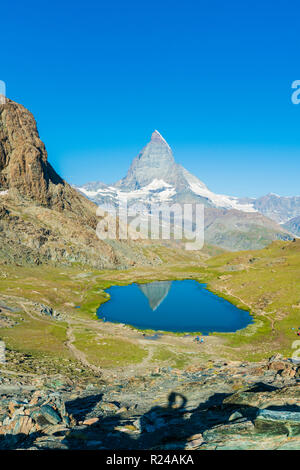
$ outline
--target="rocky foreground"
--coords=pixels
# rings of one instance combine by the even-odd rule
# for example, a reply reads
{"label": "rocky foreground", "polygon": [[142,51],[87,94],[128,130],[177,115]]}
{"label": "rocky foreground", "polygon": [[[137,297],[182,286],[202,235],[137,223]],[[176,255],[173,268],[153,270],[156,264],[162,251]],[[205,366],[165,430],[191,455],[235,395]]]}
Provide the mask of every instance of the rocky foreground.
{"label": "rocky foreground", "polygon": [[174,449],[199,450],[218,449],[300,449],[300,367],[278,355],[263,363],[211,362],[183,371],[175,369],[159,369],[154,373],[143,376],[133,376],[121,381],[86,383],[68,379],[39,377],[18,377],[4,372],[0,372],[0,449],[149,449],[153,450]]}

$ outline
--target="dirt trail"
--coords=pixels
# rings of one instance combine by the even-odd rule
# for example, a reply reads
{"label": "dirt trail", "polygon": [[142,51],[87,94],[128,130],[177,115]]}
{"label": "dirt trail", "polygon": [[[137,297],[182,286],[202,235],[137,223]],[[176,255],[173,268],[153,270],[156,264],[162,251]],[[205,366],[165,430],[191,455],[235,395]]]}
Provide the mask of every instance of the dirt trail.
{"label": "dirt trail", "polygon": [[75,338],[73,331],[73,327],[69,323],[67,331],[67,336],[68,340],[67,340],[66,344],[69,349],[73,354],[77,360],[81,362],[85,367],[87,367],[92,370],[98,375],[102,375],[103,371],[98,367],[94,365],[89,363],[86,358],[85,354],[74,346]]}
{"label": "dirt trail", "polygon": [[[66,319],[65,321],[68,325],[66,334],[68,339],[66,343],[65,343],[68,348],[76,359],[80,361],[84,366],[89,368],[98,374],[102,373],[101,369],[89,363],[86,358],[84,353],[80,351],[75,347],[73,343],[75,339],[73,332],[72,323],[76,323],[77,324],[82,322],[80,320],[77,322],[72,322],[72,320]],[[53,324],[53,320],[49,320],[42,318],[40,318],[39,314],[34,315],[29,310],[24,303],[20,303],[20,304],[28,316],[34,320],[35,320],[51,325]]]}
{"label": "dirt trail", "polygon": [[[253,307],[250,303],[248,304],[241,298],[235,294],[230,290],[226,287],[225,287],[221,290],[224,291],[225,291],[225,293],[237,299],[241,302],[248,308],[253,308]],[[270,322],[271,326],[272,333],[274,334],[276,333],[275,326],[275,321],[274,319],[269,317],[270,313],[271,314],[275,312],[269,312],[261,311],[260,314],[261,315],[263,316]]]}
{"label": "dirt trail", "polygon": [[28,310],[23,302],[19,302],[19,303],[27,315],[32,319],[36,321],[36,320],[47,324],[52,324],[54,323],[50,320],[47,320],[43,318],[40,318],[38,314],[34,315]]}
{"label": "dirt trail", "polygon": [[[80,362],[84,367],[93,371],[97,376],[110,377],[117,373],[123,376],[131,376],[133,367],[136,373],[141,373],[147,370],[153,370],[154,366],[153,357],[159,345],[166,347],[172,354],[178,354],[183,353],[192,355],[201,353],[206,354],[210,354],[214,352],[216,346],[221,342],[220,339],[213,337],[205,337],[204,342],[199,345],[192,342],[193,336],[187,338],[174,336],[165,334],[156,340],[148,340],[142,336],[142,333],[116,324],[103,323],[79,317],[65,315],[63,321],[67,326],[66,331],[67,341],[64,343],[74,358]],[[74,328],[83,327],[91,329],[97,334],[102,336],[113,335],[114,338],[127,339],[144,348],[148,354],[139,364],[132,364],[112,370],[103,369],[89,362],[85,353],[78,349],[74,344],[76,340],[74,333]],[[32,319],[51,326],[56,320],[50,318],[46,318],[36,310],[36,306],[31,302],[25,300],[17,302],[26,314]]]}
{"label": "dirt trail", "polygon": [[[68,325],[66,334],[68,339],[65,344],[76,359],[91,370],[98,375],[102,375],[103,371],[98,367],[88,362],[84,353],[76,348],[73,344],[75,340],[72,324],[84,324],[88,323],[83,320],[79,319],[75,321],[71,319],[65,319],[65,321]],[[38,313],[34,314],[30,310],[29,306],[32,306],[30,302],[18,302],[26,314],[32,319],[49,325],[53,325],[53,320],[42,318]],[[17,372],[9,370],[3,370],[6,374],[19,376],[18,375],[33,377],[36,377],[36,374],[32,374],[21,372]]]}

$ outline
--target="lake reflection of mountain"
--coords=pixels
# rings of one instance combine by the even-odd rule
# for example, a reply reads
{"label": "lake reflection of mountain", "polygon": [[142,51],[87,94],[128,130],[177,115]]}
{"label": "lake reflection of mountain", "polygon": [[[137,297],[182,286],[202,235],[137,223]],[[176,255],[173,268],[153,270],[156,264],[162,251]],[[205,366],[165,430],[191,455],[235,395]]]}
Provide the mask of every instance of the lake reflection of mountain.
{"label": "lake reflection of mountain", "polygon": [[205,335],[215,331],[226,332],[233,332],[241,329],[252,323],[252,319],[248,312],[239,309],[231,303],[207,290],[205,284],[201,284],[195,280],[187,280],[178,281],[165,281],[142,284],[135,283],[123,286],[113,286],[109,288],[110,300],[100,305],[97,313],[99,318],[104,319],[109,322],[115,322],[124,323],[145,330],[149,329],[160,331],[185,332],[200,332]]}
{"label": "lake reflection of mountain", "polygon": [[151,283],[141,284],[138,287],[148,299],[151,308],[154,312],[167,296],[169,292],[171,287],[172,281],[156,281]]}

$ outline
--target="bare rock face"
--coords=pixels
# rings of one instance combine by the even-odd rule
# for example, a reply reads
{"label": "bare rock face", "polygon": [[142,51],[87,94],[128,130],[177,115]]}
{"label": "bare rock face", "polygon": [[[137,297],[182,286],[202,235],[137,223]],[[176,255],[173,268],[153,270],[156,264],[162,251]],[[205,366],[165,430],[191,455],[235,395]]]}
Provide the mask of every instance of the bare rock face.
{"label": "bare rock face", "polygon": [[35,120],[32,114],[21,105],[8,100],[6,104],[0,106],[0,167],[1,177],[0,181],[3,189],[10,189],[15,190],[23,196],[30,198],[35,199],[44,205],[50,205],[54,192],[52,186],[57,185],[63,186],[64,182],[55,172],[47,161],[47,153],[44,145],[40,139],[38,134]]}
{"label": "bare rock face", "polygon": [[[57,174],[47,160],[47,152],[44,144],[41,140],[38,133],[35,119],[31,113],[21,105],[9,100],[4,104],[0,106],[0,191],[9,190],[14,197],[20,197],[45,207],[54,208],[59,211],[68,210],[75,212],[85,219],[91,219],[91,214],[88,214],[93,206],[80,196]],[[95,226],[95,220],[90,222]]]}

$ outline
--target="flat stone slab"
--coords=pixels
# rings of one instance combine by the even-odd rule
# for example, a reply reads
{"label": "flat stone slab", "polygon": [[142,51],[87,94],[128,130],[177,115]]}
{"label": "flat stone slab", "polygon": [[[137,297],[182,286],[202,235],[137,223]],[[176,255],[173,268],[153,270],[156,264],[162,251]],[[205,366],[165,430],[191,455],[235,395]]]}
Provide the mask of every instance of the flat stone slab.
{"label": "flat stone slab", "polygon": [[263,409],[265,410],[260,410],[257,416],[257,419],[272,420],[278,421],[291,422],[300,423],[300,409],[299,412],[282,411],[278,411]]}
{"label": "flat stone slab", "polygon": [[259,411],[255,420],[255,425],[258,431],[270,434],[285,434],[289,436],[294,436],[300,434],[300,410],[299,412],[263,409]]}

